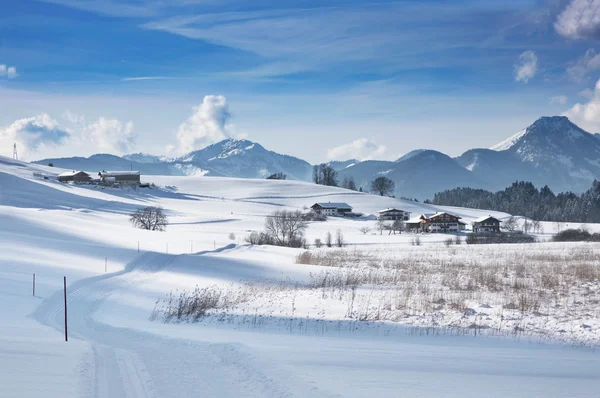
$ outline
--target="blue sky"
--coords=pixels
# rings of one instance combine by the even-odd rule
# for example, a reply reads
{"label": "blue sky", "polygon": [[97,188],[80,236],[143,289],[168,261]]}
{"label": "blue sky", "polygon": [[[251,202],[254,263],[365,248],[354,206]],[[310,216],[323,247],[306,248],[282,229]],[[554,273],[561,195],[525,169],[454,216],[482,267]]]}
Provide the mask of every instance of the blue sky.
{"label": "blue sky", "polygon": [[545,115],[566,114],[590,132],[600,132],[600,100],[594,89],[600,73],[600,0],[443,1],[333,1],[149,0],[23,0],[3,5],[0,24],[0,154],[11,154],[11,142],[18,142],[27,158],[144,151],[175,156],[227,137],[247,137],[271,149],[301,157],[313,162],[351,157],[394,159],[415,148],[433,148],[455,156],[472,147],[489,147]]}

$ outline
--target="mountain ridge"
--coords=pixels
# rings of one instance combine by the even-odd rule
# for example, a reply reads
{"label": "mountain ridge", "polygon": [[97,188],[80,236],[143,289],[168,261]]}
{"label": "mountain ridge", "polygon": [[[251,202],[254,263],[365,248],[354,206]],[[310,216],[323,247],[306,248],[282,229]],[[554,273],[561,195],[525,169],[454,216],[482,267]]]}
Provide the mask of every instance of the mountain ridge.
{"label": "mountain ridge", "polygon": [[[490,148],[473,148],[454,158],[438,151],[423,149],[412,150],[395,161],[374,160],[362,161],[354,159],[326,163],[337,171],[341,179],[352,176],[359,187],[369,191],[370,181],[379,176],[387,176],[396,182],[396,196],[416,197],[422,199],[429,198],[436,192],[461,186],[489,189],[502,189],[517,180],[530,181],[539,186],[547,185],[556,191],[582,192],[588,189],[594,179],[600,179],[600,135],[587,132],[574,124],[565,116],[540,117],[531,125]],[[300,158],[268,150],[259,143],[244,139],[230,138],[176,158],[140,153],[118,156],[107,154],[98,154],[85,158],[81,157],[46,159],[34,162],[40,164],[52,163],[58,167],[91,171],[110,168],[124,170],[135,169],[150,175],[196,175],[253,178],[265,178],[272,174],[281,172],[292,180],[311,181],[313,166]]]}

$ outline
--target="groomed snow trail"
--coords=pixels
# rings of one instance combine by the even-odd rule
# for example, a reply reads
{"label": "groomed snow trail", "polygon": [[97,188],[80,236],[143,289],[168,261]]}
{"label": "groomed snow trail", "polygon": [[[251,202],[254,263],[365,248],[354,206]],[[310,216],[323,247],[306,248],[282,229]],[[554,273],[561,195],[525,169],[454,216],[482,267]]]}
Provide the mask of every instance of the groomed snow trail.
{"label": "groomed snow trail", "polygon": [[[121,272],[84,279],[68,286],[68,291],[69,339],[76,338],[91,343],[93,350],[93,360],[88,365],[94,375],[93,383],[88,380],[83,383],[89,387],[85,395],[100,398],[128,398],[189,397],[206,396],[285,397],[304,396],[308,391],[298,391],[298,383],[294,382],[290,384],[291,380],[277,381],[263,372],[270,367],[237,344],[218,344],[167,338],[132,329],[117,328],[100,323],[93,319],[93,314],[112,292],[155,277],[179,256],[148,252],[138,257]],[[64,332],[63,292],[59,291],[44,301],[33,315],[37,321]],[[312,389],[311,396],[316,396]]]}

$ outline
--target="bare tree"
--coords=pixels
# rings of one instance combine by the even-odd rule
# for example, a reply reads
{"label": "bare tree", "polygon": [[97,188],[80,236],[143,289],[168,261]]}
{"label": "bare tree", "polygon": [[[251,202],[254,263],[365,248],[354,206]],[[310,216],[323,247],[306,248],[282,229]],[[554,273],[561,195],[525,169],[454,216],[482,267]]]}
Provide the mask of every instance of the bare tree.
{"label": "bare tree", "polygon": [[381,236],[384,229],[385,230],[387,227],[387,225],[384,219],[378,219],[377,222],[376,226],[377,230],[379,230]]}
{"label": "bare tree", "polygon": [[332,236],[331,232],[327,232],[325,239],[325,243],[327,247],[332,247]]}
{"label": "bare tree", "polygon": [[532,228],[535,233],[540,233],[541,227],[541,222],[536,220],[535,220],[530,224],[532,224]]}
{"label": "bare tree", "polygon": [[365,226],[358,229],[363,235],[364,235],[368,234],[371,230],[368,226]]}
{"label": "bare tree", "polygon": [[390,179],[384,176],[379,176],[375,180],[371,182],[371,191],[377,192],[381,196],[388,196],[394,193],[395,187],[395,183]]}
{"label": "bare tree", "polygon": [[336,245],[341,248],[342,247],[344,246],[344,238],[341,229],[337,229],[336,234]]}
{"label": "bare tree", "polygon": [[321,248],[323,244],[322,243],[321,239],[317,238],[314,240],[314,244],[316,248]]}
{"label": "bare tree", "polygon": [[130,215],[130,220],[134,227],[146,230],[157,231],[165,231],[168,224],[168,219],[163,210],[162,207],[156,207],[152,206],[140,209],[136,211]]}
{"label": "bare tree", "polygon": [[313,167],[313,182],[320,185],[334,186],[338,186],[337,173],[332,167],[326,164],[321,164]]}
{"label": "bare tree", "polygon": [[284,211],[277,211],[267,217],[265,224],[265,232],[271,237],[272,237],[276,245],[283,246],[296,246],[303,238],[304,232],[308,226],[308,224],[301,211]]}
{"label": "bare tree", "polygon": [[532,224],[527,221],[529,220],[525,219],[522,226],[523,230],[525,233],[529,233],[532,227]]}
{"label": "bare tree", "polygon": [[394,220],[390,228],[393,232],[395,235],[397,231],[398,232],[401,233],[401,232],[404,228],[404,222],[400,220]]}
{"label": "bare tree", "polygon": [[517,219],[513,216],[510,217],[505,222],[504,220],[503,227],[504,229],[509,232],[515,232],[518,226]]}

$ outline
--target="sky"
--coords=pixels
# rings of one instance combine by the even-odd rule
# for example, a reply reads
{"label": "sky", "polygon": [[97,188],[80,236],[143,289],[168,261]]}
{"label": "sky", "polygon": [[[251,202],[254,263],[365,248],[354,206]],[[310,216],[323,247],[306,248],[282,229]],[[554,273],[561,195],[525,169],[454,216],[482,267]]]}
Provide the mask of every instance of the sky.
{"label": "sky", "polygon": [[330,160],[357,159],[395,159],[416,148],[436,149],[454,157],[471,148],[492,146],[544,116],[564,115],[591,133],[600,133],[600,45],[600,0],[440,0],[384,1],[334,0],[254,0],[22,0],[4,4],[0,16],[0,155],[11,156],[14,142],[22,159],[142,152],[176,157],[229,137],[249,139],[277,152],[293,155],[314,163]]}

